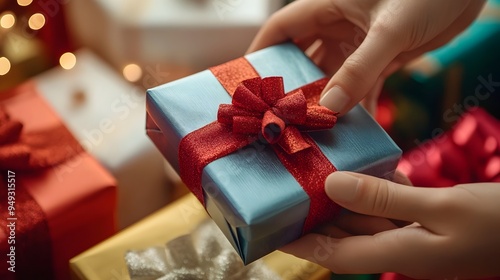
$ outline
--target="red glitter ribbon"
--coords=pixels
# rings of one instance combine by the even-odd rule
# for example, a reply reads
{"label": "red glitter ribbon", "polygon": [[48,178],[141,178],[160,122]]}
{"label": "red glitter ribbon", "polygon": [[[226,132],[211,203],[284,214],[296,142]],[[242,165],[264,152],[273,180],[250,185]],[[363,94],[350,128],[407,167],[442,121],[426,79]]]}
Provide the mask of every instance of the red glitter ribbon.
{"label": "red glitter ribbon", "polygon": [[180,142],[179,149],[180,176],[194,195],[204,204],[204,198],[201,180],[203,168],[210,163],[252,143],[262,137],[269,143],[284,166],[298,182],[310,198],[310,209],[303,228],[304,233],[309,232],[314,226],[332,219],[338,212],[340,207],[331,201],[324,191],[324,183],[327,176],[336,170],[335,168],[308,134],[300,132],[332,128],[336,122],[336,114],[325,107],[317,105],[320,93],[328,81],[324,78],[284,94],[282,77],[270,77],[261,79],[255,70],[245,58],[240,58],[210,69],[229,94],[233,97],[232,104],[222,104],[219,108],[217,120],[185,136]]}
{"label": "red glitter ribbon", "polygon": [[[5,258],[10,252],[10,245],[15,246],[15,274],[7,271],[8,262],[2,262],[0,275],[6,279],[14,275],[19,279],[53,279],[52,253],[50,233],[47,219],[42,209],[17,178],[22,174],[28,175],[28,173],[59,164],[81,152],[82,148],[67,129],[61,125],[44,131],[23,133],[23,124],[18,121],[11,119],[4,109],[0,107],[0,169],[5,176],[1,182],[15,183],[15,216],[11,216],[8,208],[9,202],[7,192],[9,187],[4,183],[0,183],[4,194],[0,198],[0,203],[2,207],[0,211],[1,217],[0,222],[1,230],[9,230],[8,226],[11,222],[15,222],[15,230],[16,234],[15,243],[1,242],[0,251]],[[8,181],[7,170],[14,171],[17,177],[14,182]],[[16,220],[8,220],[8,218],[16,218]],[[60,148],[68,146],[67,150]]]}

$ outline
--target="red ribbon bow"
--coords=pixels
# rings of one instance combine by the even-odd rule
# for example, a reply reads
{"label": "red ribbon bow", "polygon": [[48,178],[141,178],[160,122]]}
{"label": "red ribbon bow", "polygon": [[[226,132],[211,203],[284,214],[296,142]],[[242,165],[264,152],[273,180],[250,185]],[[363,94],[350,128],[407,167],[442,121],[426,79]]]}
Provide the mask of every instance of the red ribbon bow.
{"label": "red ribbon bow", "polygon": [[69,131],[62,124],[43,131],[29,132],[23,132],[23,124],[16,120],[12,120],[4,108],[0,108],[0,170],[33,171],[57,165],[75,156],[84,150]]}
{"label": "red ribbon bow", "polygon": [[202,184],[202,173],[205,166],[240,149],[257,141],[267,140],[279,160],[301,186],[310,198],[310,208],[303,227],[303,232],[308,232],[318,225],[333,218],[341,208],[330,200],[324,191],[324,181],[329,174],[337,170],[309,134],[300,132],[330,128],[335,125],[337,118],[335,113],[324,107],[318,105],[319,96],[329,79],[323,78],[304,85],[285,94],[282,77],[260,78],[258,73],[245,58],[239,58],[209,69],[229,95],[233,96],[232,103],[220,105],[217,120],[189,133],[180,140],[178,156],[180,176],[192,193],[205,205],[205,199]]}
{"label": "red ribbon bow", "polygon": [[301,89],[285,95],[282,77],[272,77],[262,78],[258,77],[243,81],[236,89],[233,95],[232,104],[220,104],[217,119],[219,123],[231,126],[233,133],[255,135],[261,134],[265,140],[271,144],[277,144],[290,155],[311,147],[305,140],[300,131],[308,131],[328,129],[333,127],[337,120],[337,114],[325,107],[317,105],[308,105],[305,96]]}

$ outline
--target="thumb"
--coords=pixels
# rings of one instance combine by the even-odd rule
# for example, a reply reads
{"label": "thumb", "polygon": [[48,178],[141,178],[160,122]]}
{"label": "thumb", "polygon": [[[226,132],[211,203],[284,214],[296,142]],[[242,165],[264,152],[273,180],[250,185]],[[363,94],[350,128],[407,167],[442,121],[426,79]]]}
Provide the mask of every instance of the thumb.
{"label": "thumb", "polygon": [[437,203],[435,190],[427,188],[410,187],[402,185],[386,180],[366,175],[359,174],[351,172],[345,172],[337,171],[328,176],[325,183],[325,190],[328,196],[335,202],[343,207],[355,212],[368,215],[400,220],[423,223],[432,215],[434,207]]}
{"label": "thumb", "polygon": [[333,76],[324,89],[320,100],[320,104],[330,109],[343,115],[363,99],[376,84],[383,71],[394,59],[400,53],[402,48],[398,41],[394,39],[390,32],[386,33],[382,32],[382,28],[371,28],[366,37],[359,47],[347,58],[339,69]]}

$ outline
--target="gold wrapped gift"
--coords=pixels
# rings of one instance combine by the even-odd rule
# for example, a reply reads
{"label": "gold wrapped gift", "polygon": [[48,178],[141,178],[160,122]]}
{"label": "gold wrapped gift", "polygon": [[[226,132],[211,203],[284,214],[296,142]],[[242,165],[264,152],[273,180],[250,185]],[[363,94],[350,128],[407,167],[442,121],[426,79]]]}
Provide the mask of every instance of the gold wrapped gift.
{"label": "gold wrapped gift", "polygon": [[[73,279],[114,280],[130,279],[124,256],[129,250],[143,250],[152,246],[162,246],[169,241],[182,235],[188,234],[196,228],[208,216],[202,206],[193,195],[189,194],[112,237],[71,259],[70,264]],[[330,271],[322,267],[307,261],[296,258],[290,255],[275,251],[262,259],[269,269],[277,273],[283,279],[303,280],[308,279],[318,280],[323,279],[329,279]]]}

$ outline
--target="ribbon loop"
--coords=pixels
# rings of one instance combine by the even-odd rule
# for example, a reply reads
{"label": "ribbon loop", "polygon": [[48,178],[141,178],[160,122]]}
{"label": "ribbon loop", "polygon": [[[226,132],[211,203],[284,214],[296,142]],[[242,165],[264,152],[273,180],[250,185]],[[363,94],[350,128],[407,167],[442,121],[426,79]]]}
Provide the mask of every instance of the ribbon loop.
{"label": "ribbon loop", "polygon": [[262,98],[268,105],[273,106],[276,102],[277,101],[285,96],[283,81],[283,77],[267,77],[262,79],[261,91],[262,93]]}
{"label": "ribbon loop", "polygon": [[307,108],[307,102],[305,97],[303,93],[299,89],[299,91],[289,94],[282,98],[276,101],[273,110],[277,115],[288,123],[295,124],[302,124],[306,122]]}
{"label": "ribbon loop", "polygon": [[254,117],[250,116],[234,116],[233,119],[233,133],[246,134],[255,134],[255,135],[259,133],[261,128],[262,122],[259,118]]}
{"label": "ribbon loop", "polygon": [[305,95],[301,89],[285,94],[282,77],[269,77],[262,79],[258,77],[242,81],[237,87],[233,95],[232,104],[220,104],[217,118],[219,123],[232,126],[232,132],[238,134],[248,134],[256,136],[260,133],[268,143],[275,144],[279,142],[278,146],[283,148],[288,153],[294,153],[311,147],[304,140],[299,130],[318,130],[331,128],[335,125],[337,118],[335,113],[325,107],[317,105],[309,105]]}
{"label": "ribbon loop", "polygon": [[283,132],[283,136],[278,142],[279,146],[288,154],[293,154],[301,151],[311,147],[311,145],[307,143],[303,137],[301,132],[297,128],[292,126],[288,126]]}
{"label": "ribbon loop", "polygon": [[233,124],[233,120],[235,116],[241,116],[254,117],[258,118],[262,115],[260,113],[256,112],[249,111],[245,109],[240,108],[231,104],[220,104],[219,107],[218,111],[217,120],[219,123],[231,126]]}
{"label": "ribbon loop", "polygon": [[243,85],[253,93],[257,96],[259,97],[263,96],[261,94],[261,89],[262,79],[259,77],[254,77],[256,78],[247,79],[242,81],[241,84]]}
{"label": "ribbon loop", "polygon": [[250,111],[263,112],[267,111],[271,107],[259,97],[255,94],[249,89],[242,84],[240,84],[236,89],[233,95],[232,104],[238,107],[246,109]]}
{"label": "ribbon loop", "polygon": [[300,126],[302,131],[310,131],[327,129],[332,127],[336,122],[338,113],[332,113],[332,111],[327,108],[323,106],[314,105],[308,107],[306,114],[306,119],[305,123]]}
{"label": "ribbon loop", "polygon": [[277,116],[270,110],[266,112],[262,120],[262,127],[261,131],[264,138],[268,142],[272,144],[276,143],[281,137],[282,135],[282,131],[286,128],[285,123],[282,119]]}

